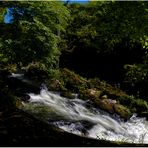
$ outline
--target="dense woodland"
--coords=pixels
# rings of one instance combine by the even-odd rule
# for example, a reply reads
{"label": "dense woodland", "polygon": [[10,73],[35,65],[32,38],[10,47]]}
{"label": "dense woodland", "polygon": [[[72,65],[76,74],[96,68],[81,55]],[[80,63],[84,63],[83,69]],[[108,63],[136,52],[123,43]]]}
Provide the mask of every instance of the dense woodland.
{"label": "dense woodland", "polygon": [[[115,111],[124,118],[129,117],[131,113],[136,112],[140,115],[148,114],[148,51],[148,3],[145,1],[121,1],[104,1],[84,3],[83,4],[66,2],[52,1],[37,2],[31,1],[27,2],[21,1],[16,2],[10,1],[1,1],[0,4],[0,85],[0,118],[6,118],[4,112],[9,112],[20,105],[19,101],[22,95],[13,88],[16,83],[12,87],[6,77],[7,74],[23,72],[26,76],[35,81],[45,82],[50,90],[60,91],[62,96],[72,97],[71,93],[76,93],[80,94],[80,98],[84,99],[89,98],[101,108],[106,110],[112,113],[111,108],[103,105],[97,98],[101,98],[104,95],[112,99],[116,99],[121,106]],[[10,21],[6,23],[5,19],[5,15],[9,15]],[[93,97],[90,90],[95,90],[95,94]],[[101,91],[101,94],[97,93]],[[123,113],[121,113],[123,108]]]}

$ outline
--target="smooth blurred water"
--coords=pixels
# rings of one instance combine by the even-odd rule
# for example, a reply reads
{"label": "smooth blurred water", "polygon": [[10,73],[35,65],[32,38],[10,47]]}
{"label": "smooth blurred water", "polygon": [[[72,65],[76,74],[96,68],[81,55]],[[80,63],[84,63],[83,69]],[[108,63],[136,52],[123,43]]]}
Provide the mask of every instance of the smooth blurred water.
{"label": "smooth blurred water", "polygon": [[126,122],[122,121],[119,117],[115,117],[111,116],[107,113],[96,108],[91,105],[86,101],[81,100],[77,98],[73,99],[69,99],[62,97],[58,94],[53,92],[48,91],[45,87],[43,87],[39,95],[34,94],[30,94],[29,93],[30,97],[29,103],[25,103],[24,106],[24,110],[47,122],[56,126],[68,132],[89,137],[91,137],[99,139],[104,139],[114,141],[123,141],[131,143],[148,143],[148,123],[145,118],[139,118],[134,115],[127,121]]}

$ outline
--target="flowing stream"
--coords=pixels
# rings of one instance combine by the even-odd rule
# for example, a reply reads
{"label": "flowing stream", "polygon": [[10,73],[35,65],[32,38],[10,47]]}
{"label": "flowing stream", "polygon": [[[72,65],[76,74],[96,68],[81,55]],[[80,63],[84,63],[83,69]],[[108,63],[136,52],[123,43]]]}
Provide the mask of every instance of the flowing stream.
{"label": "flowing stream", "polygon": [[32,114],[38,118],[58,127],[68,132],[89,137],[100,139],[104,139],[114,141],[120,141],[132,143],[143,143],[147,144],[148,142],[148,120],[147,122],[145,118],[139,118],[134,115],[127,121],[126,122],[122,120],[116,115],[111,115],[99,109],[92,106],[88,101],[84,101],[77,98],[76,94],[75,99],[69,99],[62,97],[57,93],[48,91],[46,87],[42,87],[40,94],[36,94],[30,93],[30,99],[28,103],[24,103],[24,110]]}

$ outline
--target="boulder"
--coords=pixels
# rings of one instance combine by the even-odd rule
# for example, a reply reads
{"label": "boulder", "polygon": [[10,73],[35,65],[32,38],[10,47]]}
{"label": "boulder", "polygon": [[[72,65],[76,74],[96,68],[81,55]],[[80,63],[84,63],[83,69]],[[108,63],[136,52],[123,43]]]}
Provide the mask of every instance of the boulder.
{"label": "boulder", "polygon": [[114,113],[118,114],[121,118],[128,119],[131,115],[131,111],[130,113],[129,109],[124,106],[120,104],[115,100],[109,99],[102,99],[104,100],[97,99],[99,100],[95,100],[95,104],[101,108],[102,109],[108,112],[113,114]]}
{"label": "boulder", "polygon": [[116,113],[121,117],[125,119],[129,119],[127,118],[131,117],[131,113],[128,108],[124,107],[124,106],[119,104],[115,104],[114,107],[114,109],[115,113]]}
{"label": "boulder", "polygon": [[52,79],[47,82],[46,83],[47,86],[49,90],[56,91],[61,91],[62,89],[62,85],[60,81],[56,79]]}
{"label": "boulder", "polygon": [[62,91],[60,94],[60,96],[65,97],[70,99],[74,99],[76,96],[76,95],[72,93],[67,90],[66,91]]}
{"label": "boulder", "polygon": [[116,100],[106,99],[102,99],[104,100],[96,100],[95,103],[102,109],[110,113],[114,113],[114,105],[116,104]]}
{"label": "boulder", "polygon": [[22,94],[20,99],[25,102],[28,102],[30,98],[31,97],[27,94]]}
{"label": "boulder", "polygon": [[99,91],[96,89],[88,89],[84,90],[82,93],[81,91],[80,98],[85,99],[96,100],[100,97],[101,93],[101,91]]}
{"label": "boulder", "polygon": [[98,98],[100,95],[100,91],[93,89],[88,89],[88,94],[89,92],[90,96],[95,97],[97,96]]}
{"label": "boulder", "polygon": [[61,79],[65,88],[74,93],[78,93],[82,90],[85,90],[87,87],[87,80],[79,75],[68,69],[64,68],[60,70],[60,75],[61,75],[60,79]]}
{"label": "boulder", "polygon": [[29,78],[29,79],[38,80],[38,79],[43,80],[47,78],[48,76],[48,70],[43,66],[44,65],[38,62],[34,62],[30,64],[26,67],[21,69],[25,72],[25,76]]}

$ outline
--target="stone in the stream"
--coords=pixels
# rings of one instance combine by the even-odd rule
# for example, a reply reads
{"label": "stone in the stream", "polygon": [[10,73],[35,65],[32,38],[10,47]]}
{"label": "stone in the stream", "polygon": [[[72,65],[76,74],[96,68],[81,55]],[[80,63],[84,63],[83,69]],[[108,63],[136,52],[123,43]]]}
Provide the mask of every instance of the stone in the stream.
{"label": "stone in the stream", "polygon": [[99,99],[94,101],[96,102],[95,103],[102,109],[108,112],[113,114],[114,113],[118,114],[119,116],[125,119],[128,119],[131,115],[131,113],[128,108],[127,108],[120,104],[115,100],[109,99],[102,99],[104,100]]}
{"label": "stone in the stream", "polygon": [[110,113],[114,113],[114,107],[115,101],[114,101],[110,99],[104,99],[102,100],[96,100],[95,102],[101,109],[105,110]]}
{"label": "stone in the stream", "polygon": [[116,113],[119,115],[121,115],[119,116],[125,119],[128,119],[131,115],[131,113],[128,108],[124,107],[124,106],[119,104],[115,104],[114,107],[115,114]]}
{"label": "stone in the stream", "polygon": [[60,81],[56,79],[52,79],[47,82],[46,83],[47,86],[49,90],[57,91],[61,91],[62,89],[62,85]]}
{"label": "stone in the stream", "polygon": [[65,97],[70,99],[74,99],[76,96],[76,95],[72,93],[67,90],[65,91],[63,91],[59,94],[63,97]]}
{"label": "stone in the stream", "polygon": [[30,97],[28,94],[22,94],[21,99],[22,101],[27,102],[29,101]]}

